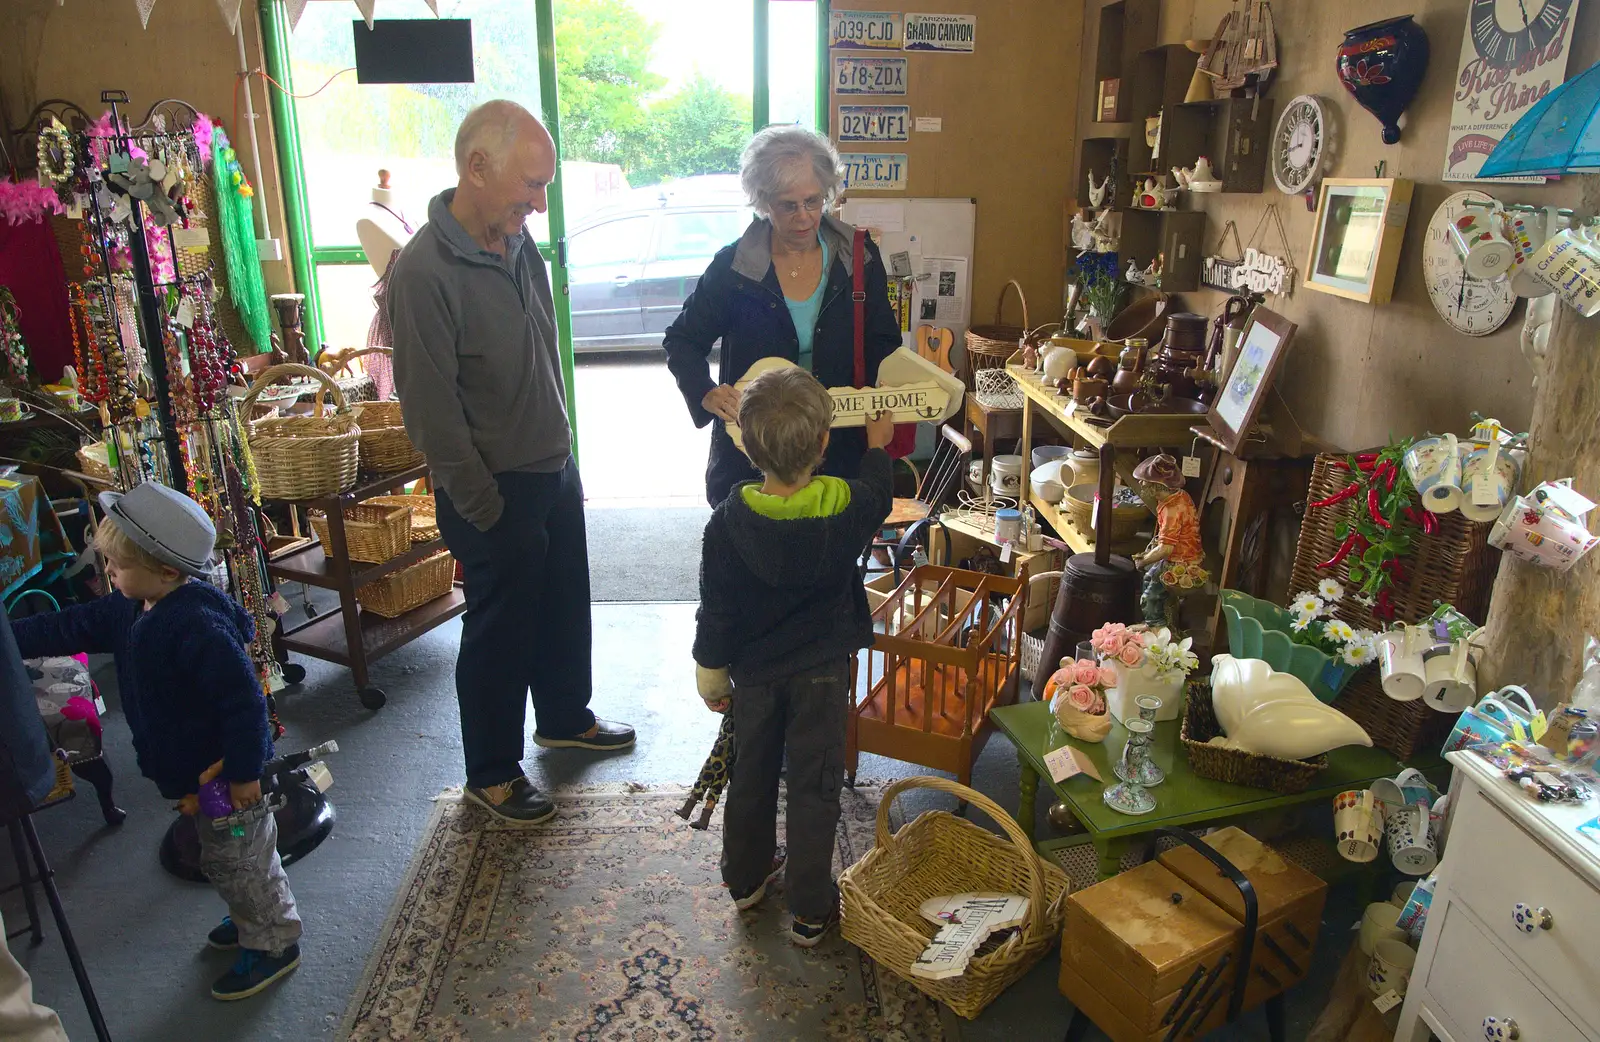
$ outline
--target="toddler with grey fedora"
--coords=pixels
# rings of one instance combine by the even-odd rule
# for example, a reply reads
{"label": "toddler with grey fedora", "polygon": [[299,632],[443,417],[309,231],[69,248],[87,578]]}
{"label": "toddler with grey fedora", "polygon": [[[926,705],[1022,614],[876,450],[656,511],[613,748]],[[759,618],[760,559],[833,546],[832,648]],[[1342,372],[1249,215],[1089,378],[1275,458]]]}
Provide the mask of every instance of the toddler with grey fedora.
{"label": "toddler with grey fedora", "polygon": [[[164,486],[148,481],[125,494],[105,493],[100,497],[107,516],[94,537],[112,590],[94,601],[55,613],[13,620],[12,627],[24,658],[106,652],[115,655],[119,692],[141,771],[186,813],[197,817],[202,870],[228,905],[228,914],[207,938],[211,947],[240,951],[234,966],[214,982],[212,996],[227,1001],[257,994],[297,967],[302,926],[277,850],[277,827],[270,807],[261,795],[260,778],[272,745],[266,702],[249,650],[255,623],[238,604],[206,580],[217,533],[199,503]],[[234,813],[218,819],[199,816],[196,794],[201,785],[217,777],[227,782]]]}

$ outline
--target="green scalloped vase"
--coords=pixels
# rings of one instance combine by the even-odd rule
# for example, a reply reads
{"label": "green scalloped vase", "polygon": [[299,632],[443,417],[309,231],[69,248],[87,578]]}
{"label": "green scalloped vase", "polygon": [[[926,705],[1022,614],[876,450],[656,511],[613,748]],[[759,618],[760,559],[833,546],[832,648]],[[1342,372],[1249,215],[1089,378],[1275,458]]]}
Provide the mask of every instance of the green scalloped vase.
{"label": "green scalloped vase", "polygon": [[1357,671],[1314,647],[1294,642],[1290,637],[1291,618],[1288,612],[1274,604],[1234,590],[1223,589],[1220,594],[1229,640],[1229,651],[1234,657],[1265,660],[1274,671],[1288,673],[1300,679],[1320,701],[1331,703]]}

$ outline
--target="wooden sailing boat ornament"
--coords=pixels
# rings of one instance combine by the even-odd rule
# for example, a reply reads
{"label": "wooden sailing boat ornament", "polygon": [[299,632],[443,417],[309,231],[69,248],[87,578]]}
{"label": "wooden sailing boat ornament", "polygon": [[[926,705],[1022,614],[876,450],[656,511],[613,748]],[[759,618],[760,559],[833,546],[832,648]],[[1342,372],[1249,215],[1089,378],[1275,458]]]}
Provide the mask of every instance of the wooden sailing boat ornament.
{"label": "wooden sailing boat ornament", "polygon": [[1223,19],[1197,65],[1198,70],[1212,78],[1217,96],[1222,97],[1232,94],[1243,97],[1258,96],[1264,93],[1278,64],[1275,29],[1270,5],[1264,0],[1235,0],[1234,8]]}

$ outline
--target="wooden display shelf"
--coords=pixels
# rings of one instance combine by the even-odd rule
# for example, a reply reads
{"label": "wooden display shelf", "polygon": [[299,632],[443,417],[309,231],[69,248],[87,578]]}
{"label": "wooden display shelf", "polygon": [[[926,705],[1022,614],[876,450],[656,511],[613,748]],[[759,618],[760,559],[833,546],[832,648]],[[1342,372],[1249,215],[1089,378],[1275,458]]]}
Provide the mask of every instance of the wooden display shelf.
{"label": "wooden display shelf", "polygon": [[[1029,501],[1040,517],[1055,529],[1062,540],[1076,553],[1093,553],[1095,545],[1093,533],[1082,529],[1058,506],[1030,494]],[[1128,540],[1112,540],[1111,553],[1127,556],[1140,552],[1150,540],[1148,535],[1142,528],[1138,536]]]}
{"label": "wooden display shelf", "polygon": [[1190,428],[1201,418],[1191,414],[1164,414],[1144,413],[1127,415],[1107,425],[1094,423],[1067,410],[1070,400],[1059,395],[1045,385],[1042,378],[1015,363],[1008,363],[1006,367],[1027,399],[1032,403],[1057,427],[1078,437],[1090,447],[1096,449],[1107,443],[1119,448],[1158,448],[1189,444],[1195,437]]}
{"label": "wooden display shelf", "polygon": [[[367,660],[373,660],[404,645],[419,636],[464,613],[466,606],[463,590],[458,585],[450,591],[396,618],[387,618],[357,609],[357,631],[360,636],[360,656]],[[283,643],[289,650],[341,665],[352,666],[355,662],[342,609],[337,609],[300,625],[284,634]]]}
{"label": "wooden display shelf", "polygon": [[[317,542],[272,561],[269,568],[274,577],[284,580],[300,582],[324,589],[340,590],[340,569],[337,562],[329,559],[325,548]],[[351,588],[358,588],[431,556],[446,547],[442,539],[435,539],[424,543],[415,544],[408,550],[382,563],[349,562],[348,569]]]}

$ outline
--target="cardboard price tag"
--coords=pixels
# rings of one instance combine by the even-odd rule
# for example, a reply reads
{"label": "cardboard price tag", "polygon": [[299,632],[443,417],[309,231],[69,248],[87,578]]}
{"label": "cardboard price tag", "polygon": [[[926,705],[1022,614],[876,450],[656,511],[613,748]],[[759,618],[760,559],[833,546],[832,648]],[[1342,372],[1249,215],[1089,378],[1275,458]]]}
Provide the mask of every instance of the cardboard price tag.
{"label": "cardboard price tag", "polygon": [[1402,1002],[1402,996],[1397,991],[1390,989],[1380,996],[1373,1000],[1373,1004],[1379,1013],[1387,1013]]}
{"label": "cardboard price tag", "polygon": [[1097,781],[1101,780],[1100,775],[1087,755],[1068,745],[1045,755],[1044,762],[1049,771],[1054,782],[1060,783],[1080,774],[1086,775]]}
{"label": "cardboard price tag", "polygon": [[1201,461],[1199,457],[1195,456],[1184,456],[1181,461],[1181,472],[1183,477],[1188,478],[1195,478],[1200,476],[1201,472]]}

